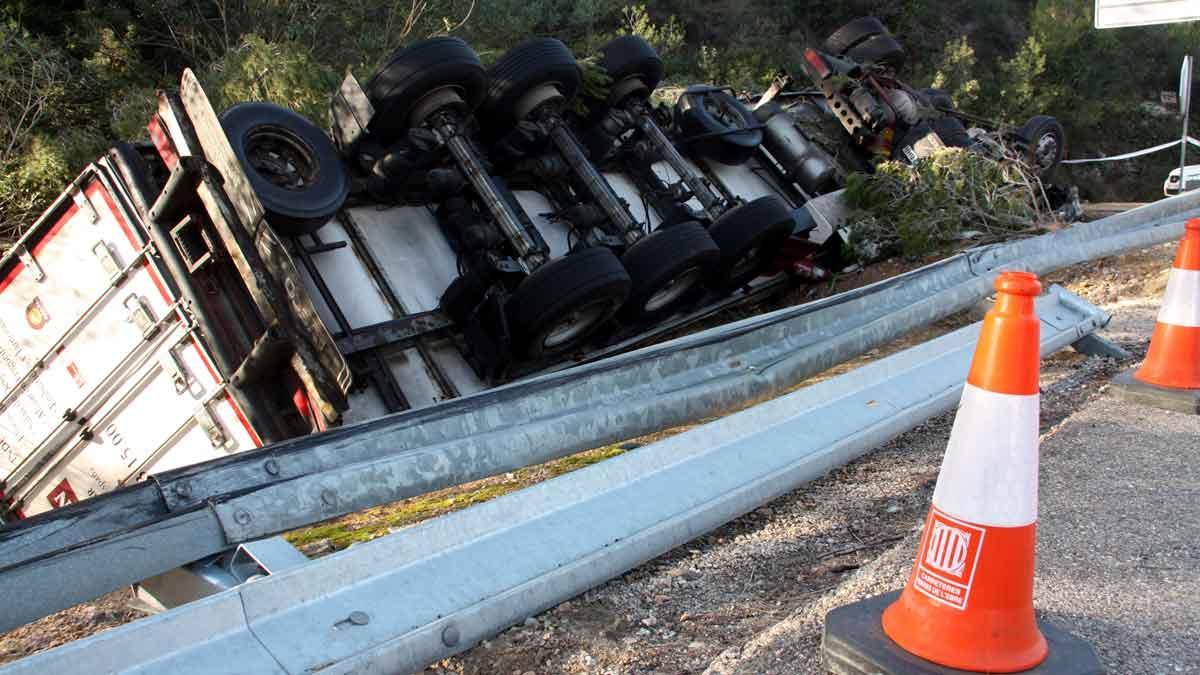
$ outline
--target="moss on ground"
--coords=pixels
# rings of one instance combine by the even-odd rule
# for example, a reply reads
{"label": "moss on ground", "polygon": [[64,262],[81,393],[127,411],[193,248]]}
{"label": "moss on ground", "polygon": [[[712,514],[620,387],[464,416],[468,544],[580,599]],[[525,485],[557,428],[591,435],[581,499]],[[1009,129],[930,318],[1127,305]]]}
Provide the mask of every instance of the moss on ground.
{"label": "moss on ground", "polygon": [[297,548],[325,541],[335,550],[382,536],[395,529],[401,528],[501,496],[543,481],[580,469],[626,452],[622,447],[613,445],[580,453],[539,465],[518,470],[505,475],[416,497],[350,514],[333,521],[293,531],[283,536]]}

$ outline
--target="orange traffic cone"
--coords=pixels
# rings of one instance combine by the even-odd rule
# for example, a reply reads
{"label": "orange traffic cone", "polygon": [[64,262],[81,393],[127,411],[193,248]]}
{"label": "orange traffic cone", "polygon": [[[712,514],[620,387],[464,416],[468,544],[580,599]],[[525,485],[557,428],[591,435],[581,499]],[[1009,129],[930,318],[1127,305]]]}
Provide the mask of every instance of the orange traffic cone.
{"label": "orange traffic cone", "polygon": [[1174,389],[1200,390],[1200,219],[1189,219],[1186,224],[1186,230],[1170,273],[1162,306],[1160,310],[1148,353],[1141,367],[1133,376],[1137,380],[1150,385]]}
{"label": "orange traffic cone", "polygon": [[997,278],[998,301],[986,317],[951,434],[913,571],[902,596],[882,613],[883,632],[906,651],[936,663],[958,669],[985,672],[1015,672],[1031,668],[1045,659],[1048,646],[1036,623],[1032,601],[1037,511],[1039,385],[1039,323],[1033,303],[1041,288],[1035,275],[1010,271]]}
{"label": "orange traffic cone", "polygon": [[822,644],[824,663],[838,675],[945,675],[949,670],[1003,673],[1032,669],[1042,675],[1096,675],[1105,671],[1093,647],[1049,623],[1037,623],[1032,602],[1037,518],[1040,327],[1034,304],[1041,287],[1033,273],[1005,272],[996,279],[997,301],[984,320],[941,469],[913,570],[903,591],[882,594],[834,609],[826,615]]}

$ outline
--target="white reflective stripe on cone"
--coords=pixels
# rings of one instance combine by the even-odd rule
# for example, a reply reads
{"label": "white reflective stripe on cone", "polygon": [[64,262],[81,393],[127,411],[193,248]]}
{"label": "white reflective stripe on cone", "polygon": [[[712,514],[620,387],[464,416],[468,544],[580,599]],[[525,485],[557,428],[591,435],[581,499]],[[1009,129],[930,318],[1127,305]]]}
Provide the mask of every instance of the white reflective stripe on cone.
{"label": "white reflective stripe on cone", "polygon": [[967,383],[963,392],[933,497],[933,505],[950,516],[981,526],[1019,527],[1037,522],[1039,396],[994,393]]}
{"label": "white reflective stripe on cone", "polygon": [[1162,306],[1157,318],[1157,322],[1187,327],[1200,327],[1200,271],[1171,268]]}

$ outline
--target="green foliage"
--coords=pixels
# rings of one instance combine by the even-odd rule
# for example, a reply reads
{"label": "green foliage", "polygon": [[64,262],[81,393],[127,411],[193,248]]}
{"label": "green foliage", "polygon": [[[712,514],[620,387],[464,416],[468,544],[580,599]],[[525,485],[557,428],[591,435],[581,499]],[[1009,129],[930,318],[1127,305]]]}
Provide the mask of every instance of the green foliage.
{"label": "green foliage", "polygon": [[201,76],[215,107],[219,110],[241,101],[255,100],[268,101],[291,108],[318,122],[326,117],[330,92],[336,88],[338,81],[337,73],[313,59],[311,52],[305,45],[291,41],[270,43],[256,35],[245,35],[240,46],[209,66]]}
{"label": "green foliage", "polygon": [[[219,107],[246,99],[266,99],[292,107],[322,123],[329,93],[347,67],[365,80],[391,51],[422,37],[453,33],[472,43],[486,63],[527,37],[553,35],[567,43],[585,65],[585,92],[600,92],[608,85],[587,59],[602,42],[628,32],[647,38],[665,60],[668,86],[706,81],[754,91],[766,85],[779,66],[797,71],[804,46],[820,44],[828,34],[853,17],[872,14],[883,20],[909,52],[902,78],[912,85],[944,88],[962,109],[1019,126],[1030,114],[1050,113],[1063,120],[1075,156],[1120,152],[1164,141],[1177,133],[1178,120],[1147,117],[1139,106],[1162,90],[1175,90],[1180,57],[1200,45],[1200,23],[1100,31],[1092,29],[1092,3],[1079,0],[983,0],[952,4],[937,0],[828,0],[819,4],[760,0],[132,0],[84,3],[73,0],[0,0],[0,217],[0,223],[28,222],[74,172],[115,139],[140,137],[154,107],[153,90],[176,86],[181,68],[195,68]],[[1063,170],[1092,199],[1154,198],[1174,158],[1164,153],[1136,162]]]}
{"label": "green foliage", "polygon": [[28,141],[22,153],[0,165],[0,239],[9,242],[15,239],[65,187],[80,169],[103,151],[108,143],[104,137],[82,129],[71,129],[57,136],[37,135]]}
{"label": "green foliage", "polygon": [[849,209],[848,222],[851,233],[850,247],[858,257],[866,259],[890,255],[918,258],[947,246],[968,242],[975,244],[1036,232],[1049,213],[1040,183],[1021,163],[1006,159],[997,159],[951,147],[919,161],[913,166],[891,161],[878,165],[874,174],[853,173],[847,177],[846,198]]}
{"label": "green foliage", "polygon": [[946,44],[930,86],[947,91],[957,108],[963,110],[970,110],[978,100],[981,89],[979,81],[975,75],[975,69],[977,61],[975,51],[965,35]]}
{"label": "green foliage", "polygon": [[676,17],[672,15],[663,23],[657,23],[650,17],[645,4],[639,5],[626,6],[622,10],[624,27],[628,33],[640,36],[653,46],[661,57],[668,58],[683,46],[685,37],[684,32]]}

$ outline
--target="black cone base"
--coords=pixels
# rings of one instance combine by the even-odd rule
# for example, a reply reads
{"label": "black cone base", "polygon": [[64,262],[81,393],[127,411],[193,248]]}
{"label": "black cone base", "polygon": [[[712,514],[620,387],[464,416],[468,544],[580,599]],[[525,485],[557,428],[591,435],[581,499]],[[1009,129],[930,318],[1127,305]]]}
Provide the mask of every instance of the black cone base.
{"label": "black cone base", "polygon": [[1148,406],[1190,414],[1200,414],[1200,390],[1192,389],[1175,389],[1148,384],[1133,378],[1134,370],[1127,370],[1117,375],[1112,381],[1110,387],[1114,394],[1120,399]]}
{"label": "black cone base", "polygon": [[[883,633],[881,621],[882,612],[900,595],[898,590],[832,610],[826,615],[822,644],[822,658],[829,671],[840,675],[947,675],[970,672],[938,665],[906,652]],[[1045,622],[1039,621],[1038,625],[1050,646],[1046,661],[1036,667],[1022,672],[1032,675],[1102,675],[1105,671],[1096,652],[1090,644]]]}

